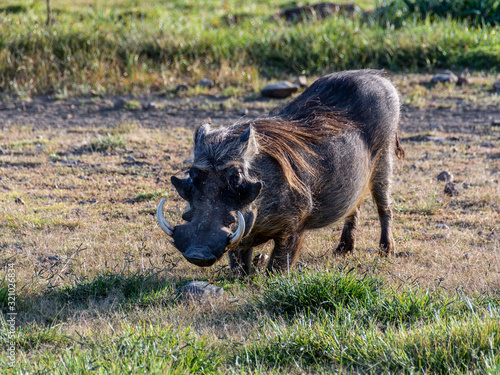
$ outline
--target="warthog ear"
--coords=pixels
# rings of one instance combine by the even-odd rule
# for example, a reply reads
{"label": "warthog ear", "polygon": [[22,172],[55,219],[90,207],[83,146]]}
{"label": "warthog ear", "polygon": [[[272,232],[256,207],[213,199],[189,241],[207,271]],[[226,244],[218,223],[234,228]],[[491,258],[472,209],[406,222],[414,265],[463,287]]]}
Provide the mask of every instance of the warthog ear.
{"label": "warthog ear", "polygon": [[241,155],[246,163],[250,163],[253,159],[255,155],[259,153],[257,139],[256,141],[255,132],[251,124],[247,128],[240,137],[239,141],[241,146]]}
{"label": "warthog ear", "polygon": [[191,180],[188,178],[184,179],[180,179],[172,175],[171,180],[171,181],[174,186],[181,197],[185,200],[190,201],[192,198],[192,192],[193,186]]}
{"label": "warthog ear", "polygon": [[195,138],[194,136],[195,141],[195,145],[203,142],[205,136],[211,129],[210,123],[204,123],[198,127],[195,133]]}

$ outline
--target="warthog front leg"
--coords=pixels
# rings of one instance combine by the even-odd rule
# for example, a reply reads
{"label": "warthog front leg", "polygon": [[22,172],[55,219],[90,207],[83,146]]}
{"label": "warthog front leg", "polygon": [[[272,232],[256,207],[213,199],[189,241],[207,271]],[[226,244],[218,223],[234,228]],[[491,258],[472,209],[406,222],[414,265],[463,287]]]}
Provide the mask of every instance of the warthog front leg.
{"label": "warthog front leg", "polygon": [[343,228],[340,241],[334,253],[341,254],[345,254],[354,250],[355,245],[356,231],[359,221],[359,214],[360,210],[358,206],[350,215],[346,217]]}
{"label": "warthog front leg", "polygon": [[252,258],[253,248],[249,247],[237,246],[236,248],[228,252],[229,257],[229,261],[231,269],[234,272],[239,276],[246,276],[252,274]]}
{"label": "warthog front leg", "polygon": [[300,230],[290,234],[288,233],[274,239],[275,245],[270,257],[267,268],[270,272],[282,272],[292,268],[300,252],[301,246],[304,236],[304,230]]}

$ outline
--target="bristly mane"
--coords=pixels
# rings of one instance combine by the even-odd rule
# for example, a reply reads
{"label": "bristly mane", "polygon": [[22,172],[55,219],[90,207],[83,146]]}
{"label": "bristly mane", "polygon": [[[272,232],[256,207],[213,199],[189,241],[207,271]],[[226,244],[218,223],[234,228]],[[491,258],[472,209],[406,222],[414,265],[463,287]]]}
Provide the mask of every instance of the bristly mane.
{"label": "bristly mane", "polygon": [[339,113],[325,110],[324,108],[319,107],[314,109],[308,108],[307,113],[297,113],[292,116],[281,115],[254,120],[246,123],[235,124],[231,132],[236,135],[243,132],[249,125],[253,127],[259,148],[259,152],[267,155],[275,160],[280,166],[288,183],[293,190],[301,194],[307,192],[306,186],[298,175],[304,174],[314,177],[321,171],[318,166],[312,165],[306,160],[306,156],[313,156],[308,160],[314,159],[315,153],[311,147],[325,141],[329,138],[344,131],[357,129],[356,125],[346,119]]}

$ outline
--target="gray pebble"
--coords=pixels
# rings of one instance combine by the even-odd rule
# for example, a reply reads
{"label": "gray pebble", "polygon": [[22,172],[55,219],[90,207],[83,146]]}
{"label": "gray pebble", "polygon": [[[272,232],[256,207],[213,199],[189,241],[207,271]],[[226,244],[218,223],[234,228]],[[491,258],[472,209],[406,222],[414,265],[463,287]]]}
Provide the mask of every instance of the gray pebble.
{"label": "gray pebble", "polygon": [[437,181],[445,182],[449,182],[453,181],[453,175],[447,171],[443,171],[437,175]]}
{"label": "gray pebble", "polygon": [[207,282],[203,281],[193,281],[188,284],[178,289],[174,294],[174,299],[178,301],[192,300],[197,301],[218,299],[222,298],[223,294],[223,288],[214,286]]}
{"label": "gray pebble", "polygon": [[282,99],[290,96],[294,93],[298,91],[299,88],[300,87],[287,81],[281,81],[276,83],[270,84],[264,87],[261,92],[261,95],[265,97]]}
{"label": "gray pebble", "polygon": [[452,182],[447,182],[444,188],[444,193],[448,195],[449,196],[458,196],[460,193],[456,185]]}

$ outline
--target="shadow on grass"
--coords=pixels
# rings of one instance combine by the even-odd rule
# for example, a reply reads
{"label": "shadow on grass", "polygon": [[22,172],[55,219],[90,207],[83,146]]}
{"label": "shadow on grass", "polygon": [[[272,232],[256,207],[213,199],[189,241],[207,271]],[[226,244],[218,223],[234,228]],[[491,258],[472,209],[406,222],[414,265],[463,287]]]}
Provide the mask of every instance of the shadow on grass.
{"label": "shadow on grass", "polygon": [[44,293],[28,296],[18,301],[19,321],[22,326],[31,324],[48,325],[60,324],[75,316],[82,314],[108,313],[120,309],[126,309],[132,306],[143,308],[153,305],[167,305],[173,302],[172,294],[177,283],[167,275],[168,270],[159,270],[138,270],[134,272],[123,271],[118,273],[106,272],[97,276],[90,280],[86,280],[69,285],[58,286],[48,290]]}
{"label": "shadow on grass", "polygon": [[161,272],[138,271],[130,275],[107,273],[98,276],[91,281],[64,287],[60,290],[53,292],[58,298],[66,303],[80,305],[87,305],[90,300],[96,301],[112,297],[116,298],[126,303],[145,305],[150,304],[152,300],[163,294],[173,284],[165,277],[160,276]]}

